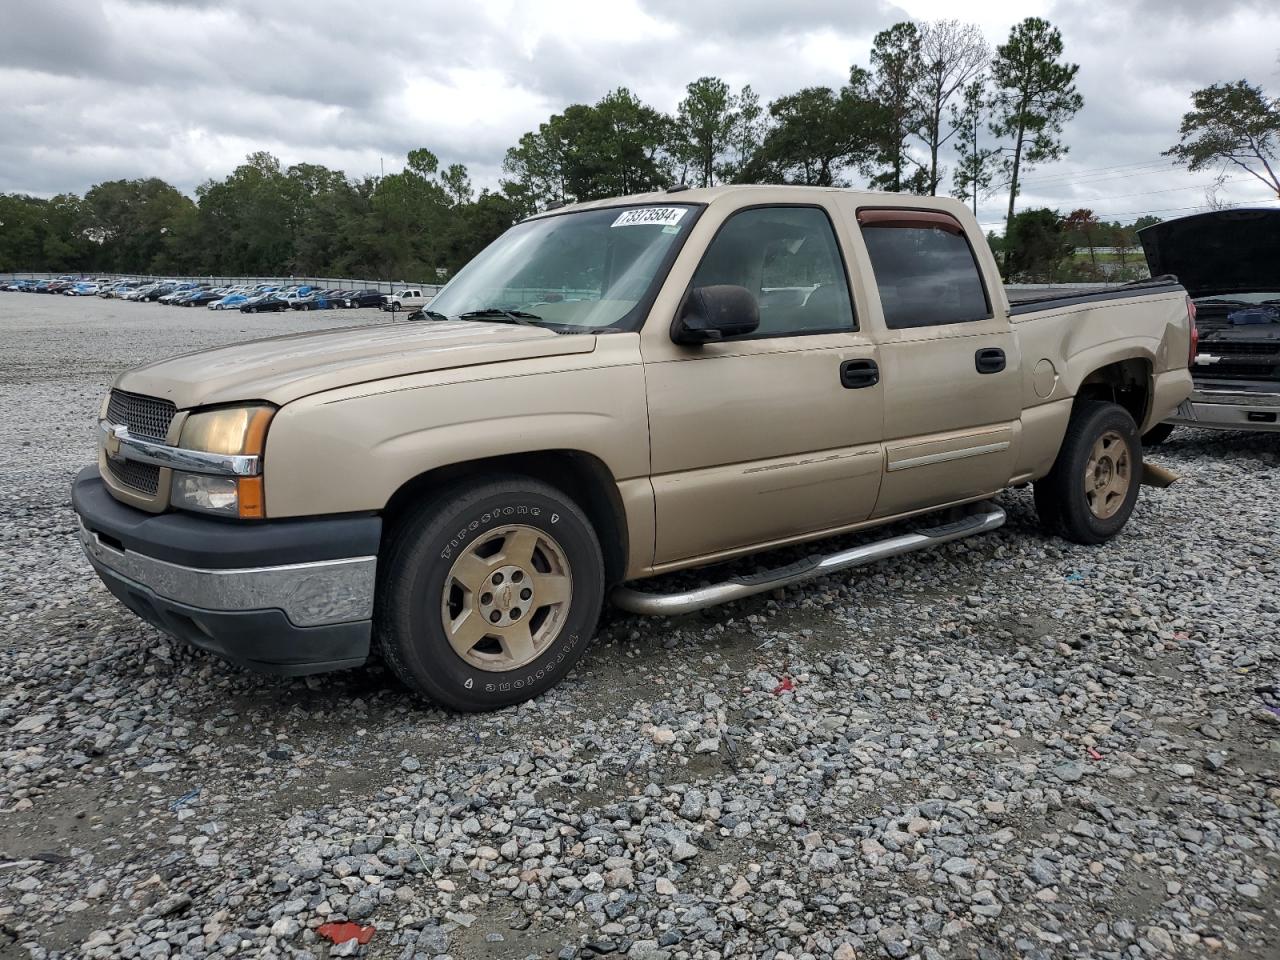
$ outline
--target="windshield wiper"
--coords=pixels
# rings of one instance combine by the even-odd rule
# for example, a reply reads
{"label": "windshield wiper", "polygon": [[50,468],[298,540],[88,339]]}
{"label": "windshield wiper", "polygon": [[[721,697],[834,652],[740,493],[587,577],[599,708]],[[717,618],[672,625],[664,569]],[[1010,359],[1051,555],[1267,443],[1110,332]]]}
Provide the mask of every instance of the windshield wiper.
{"label": "windshield wiper", "polygon": [[512,310],[499,307],[487,307],[482,309],[465,312],[459,315],[459,319],[489,319],[523,325],[536,326],[535,321],[542,321],[541,317],[535,314],[518,310]]}
{"label": "windshield wiper", "polygon": [[446,321],[450,318],[440,312],[422,308],[421,311],[424,316],[432,320],[442,321]]}

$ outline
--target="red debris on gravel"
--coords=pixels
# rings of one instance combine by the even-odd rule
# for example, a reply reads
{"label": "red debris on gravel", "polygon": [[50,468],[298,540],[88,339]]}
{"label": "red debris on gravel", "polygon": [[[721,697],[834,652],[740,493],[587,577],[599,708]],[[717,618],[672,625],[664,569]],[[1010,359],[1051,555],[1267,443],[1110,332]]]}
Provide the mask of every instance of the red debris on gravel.
{"label": "red debris on gravel", "polygon": [[376,929],[373,925],[363,926],[348,922],[342,923],[328,923],[321,925],[318,929],[318,933],[336,944],[344,943],[353,939],[362,945],[367,944],[375,934]]}

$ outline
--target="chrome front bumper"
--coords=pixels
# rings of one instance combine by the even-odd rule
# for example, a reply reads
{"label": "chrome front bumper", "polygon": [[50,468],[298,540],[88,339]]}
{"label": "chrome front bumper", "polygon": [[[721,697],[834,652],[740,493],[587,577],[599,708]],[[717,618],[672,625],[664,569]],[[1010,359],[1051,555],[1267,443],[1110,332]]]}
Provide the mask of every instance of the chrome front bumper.
{"label": "chrome front bumper", "polygon": [[79,539],[89,561],[100,574],[104,571],[146,588],[164,600],[205,611],[232,612],[280,610],[295,627],[313,627],[369,620],[372,616],[376,575],[376,556],[367,556],[274,566],[221,569],[198,568],[165,561],[133,551],[116,549],[78,520]]}
{"label": "chrome front bumper", "polygon": [[1280,393],[1269,393],[1246,391],[1196,389],[1165,422],[1172,424],[1213,429],[1274,432],[1280,430]]}

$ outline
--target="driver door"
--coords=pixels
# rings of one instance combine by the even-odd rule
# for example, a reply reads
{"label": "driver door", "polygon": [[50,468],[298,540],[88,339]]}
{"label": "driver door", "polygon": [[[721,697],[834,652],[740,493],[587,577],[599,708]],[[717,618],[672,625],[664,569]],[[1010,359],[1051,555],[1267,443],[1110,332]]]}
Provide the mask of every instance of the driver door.
{"label": "driver door", "polygon": [[876,345],[856,325],[847,272],[831,214],[822,204],[751,207],[734,212],[721,224],[692,276],[691,287],[729,283],[747,288],[758,301],[761,321],[755,333],[701,346],[676,345],[667,334],[647,338],[643,344],[647,388],[656,519],[656,567],[794,539],[866,520],[874,507],[881,479],[883,400]]}

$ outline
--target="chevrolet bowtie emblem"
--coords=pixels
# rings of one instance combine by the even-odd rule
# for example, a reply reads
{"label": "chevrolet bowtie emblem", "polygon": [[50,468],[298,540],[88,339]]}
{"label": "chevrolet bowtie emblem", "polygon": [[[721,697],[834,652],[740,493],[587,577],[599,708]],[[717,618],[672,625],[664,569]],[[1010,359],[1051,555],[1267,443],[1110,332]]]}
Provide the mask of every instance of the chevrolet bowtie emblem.
{"label": "chevrolet bowtie emblem", "polygon": [[127,436],[127,428],[122,425],[112,425],[104,438],[104,448],[108,457],[114,460],[120,459],[121,440],[122,436]]}

